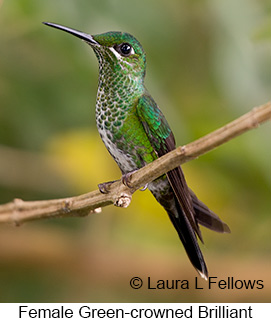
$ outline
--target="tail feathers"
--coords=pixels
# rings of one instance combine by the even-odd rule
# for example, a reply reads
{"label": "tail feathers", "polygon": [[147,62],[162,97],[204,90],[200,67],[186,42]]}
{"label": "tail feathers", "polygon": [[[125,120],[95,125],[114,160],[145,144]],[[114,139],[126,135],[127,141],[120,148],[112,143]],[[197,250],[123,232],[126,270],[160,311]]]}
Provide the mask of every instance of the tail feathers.
{"label": "tail feathers", "polygon": [[[208,272],[206,264],[198,243],[197,234],[200,239],[201,235],[195,229],[193,224],[183,211],[179,200],[174,193],[173,189],[169,186],[167,182],[160,179],[155,184],[150,183],[149,188],[157,200],[165,209],[181,240],[187,254],[191,262],[202,278],[207,279],[208,277]],[[193,192],[189,188],[189,192],[191,196],[196,226],[199,224],[204,226],[214,231],[222,233],[225,232],[231,232],[227,224],[226,224],[203,203],[199,200]]]}
{"label": "tail feathers", "polygon": [[207,280],[208,276],[208,270],[198,243],[197,238],[193,229],[187,218],[184,216],[182,211],[177,201],[176,200],[176,205],[178,212],[178,217],[172,212],[168,211],[168,214],[182,242],[186,252],[192,264],[198,272],[202,278]]}
{"label": "tail feathers", "polygon": [[183,213],[189,222],[194,231],[197,235],[203,244],[203,240],[201,232],[199,226],[195,217],[195,215],[192,198],[191,197],[189,188],[185,180],[184,174],[181,168],[182,167],[178,167],[167,173],[167,177],[173,191],[178,204],[179,204],[183,212]]}
{"label": "tail feathers", "polygon": [[192,199],[193,206],[195,211],[195,217],[197,222],[203,226],[204,226],[209,229],[220,233],[231,233],[230,229],[226,223],[225,223],[213,212],[202,202],[198,199],[194,192],[190,189],[189,188]]}

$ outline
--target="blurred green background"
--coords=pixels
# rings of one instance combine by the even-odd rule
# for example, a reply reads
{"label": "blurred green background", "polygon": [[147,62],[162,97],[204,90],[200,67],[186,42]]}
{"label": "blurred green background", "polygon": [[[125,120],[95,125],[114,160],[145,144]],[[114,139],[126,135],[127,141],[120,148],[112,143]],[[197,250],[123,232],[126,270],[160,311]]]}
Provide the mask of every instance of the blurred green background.
{"label": "blurred green background", "polygon": [[[243,0],[218,1],[214,0],[143,0],[134,1],[120,0],[19,0],[0,0],[0,203],[6,203],[16,197],[28,200],[55,198],[76,195],[96,189],[98,183],[119,178],[120,172],[102,144],[96,129],[94,112],[98,75],[96,58],[90,48],[72,36],[42,25],[42,21],[56,22],[93,34],[114,30],[128,31],[140,40],[147,54],[147,68],[146,85],[166,116],[174,132],[179,145],[190,142],[230,121],[253,108],[270,100],[271,78],[271,1]],[[196,273],[190,264],[179,240],[165,213],[148,191],[136,193],[128,210],[111,206],[104,208],[102,213],[81,218],[36,221],[19,227],[4,225],[0,226],[0,302],[191,302],[220,302],[271,301],[271,234],[271,155],[270,144],[271,128],[269,123],[234,140],[183,167],[189,185],[205,203],[217,213],[231,227],[232,233],[222,235],[203,229],[205,244],[202,248],[212,277],[264,280],[263,290],[228,290],[212,289],[196,290],[191,287]],[[146,283],[148,275],[154,281],[160,279],[187,279],[192,282],[190,290],[147,290]],[[134,276],[140,276],[146,284],[139,290],[132,290],[128,282]]]}

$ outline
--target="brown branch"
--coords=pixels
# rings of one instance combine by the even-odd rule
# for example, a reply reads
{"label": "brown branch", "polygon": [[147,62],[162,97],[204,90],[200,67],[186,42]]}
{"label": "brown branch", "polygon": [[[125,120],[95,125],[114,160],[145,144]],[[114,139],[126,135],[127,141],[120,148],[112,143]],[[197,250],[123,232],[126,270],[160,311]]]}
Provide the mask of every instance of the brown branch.
{"label": "brown branch", "polygon": [[20,224],[27,221],[48,218],[78,216],[83,216],[100,211],[100,208],[112,204],[122,207],[127,207],[130,203],[132,194],[138,189],[148,183],[165,173],[184,163],[196,158],[251,129],[255,128],[259,125],[271,119],[271,101],[265,104],[255,108],[241,117],[203,137],[185,146],[179,147],[151,163],[140,169],[131,176],[130,181],[131,188],[125,186],[119,181],[111,184],[109,194],[101,194],[99,190],[78,196],[69,198],[39,201],[24,201],[20,199],[15,199],[11,202],[0,206],[0,223],[11,223]]}

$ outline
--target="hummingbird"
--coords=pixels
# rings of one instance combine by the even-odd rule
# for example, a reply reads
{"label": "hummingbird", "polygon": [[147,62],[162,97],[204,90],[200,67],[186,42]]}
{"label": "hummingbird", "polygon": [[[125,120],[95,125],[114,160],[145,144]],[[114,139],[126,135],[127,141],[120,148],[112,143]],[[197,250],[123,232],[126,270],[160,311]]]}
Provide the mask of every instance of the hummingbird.
{"label": "hummingbird", "polygon": [[[101,138],[107,149],[121,170],[123,183],[129,186],[129,178],[133,172],[176,148],[174,135],[164,115],[145,87],[144,82],[146,71],[146,55],[139,41],[129,33],[112,31],[96,35],[92,35],[54,23],[44,22],[44,24],[71,34],[86,42],[93,50],[98,60],[99,68],[99,76],[96,103],[96,123]],[[224,222],[202,202],[196,196],[188,187],[181,167],[179,166],[160,177],[147,185],[148,188],[167,213],[178,234],[190,261],[202,278],[207,280],[208,272],[206,264],[198,242],[199,239],[203,244],[203,240],[199,224],[219,233],[230,232],[228,225]],[[99,186],[102,193],[106,193],[106,183]]]}

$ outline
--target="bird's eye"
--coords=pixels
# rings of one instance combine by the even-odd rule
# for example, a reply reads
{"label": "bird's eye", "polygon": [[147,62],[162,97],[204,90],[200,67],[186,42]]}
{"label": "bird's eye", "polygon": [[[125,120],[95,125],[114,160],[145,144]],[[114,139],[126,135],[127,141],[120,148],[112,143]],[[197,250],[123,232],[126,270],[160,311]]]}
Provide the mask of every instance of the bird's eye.
{"label": "bird's eye", "polygon": [[120,49],[121,53],[126,56],[127,54],[128,56],[131,52],[132,48],[128,43],[123,43],[122,45],[121,43]]}
{"label": "bird's eye", "polygon": [[122,55],[123,56],[127,57],[133,54],[134,54],[134,52],[133,48],[130,44],[126,43],[121,43],[123,44],[117,45],[114,47],[116,51]]}

